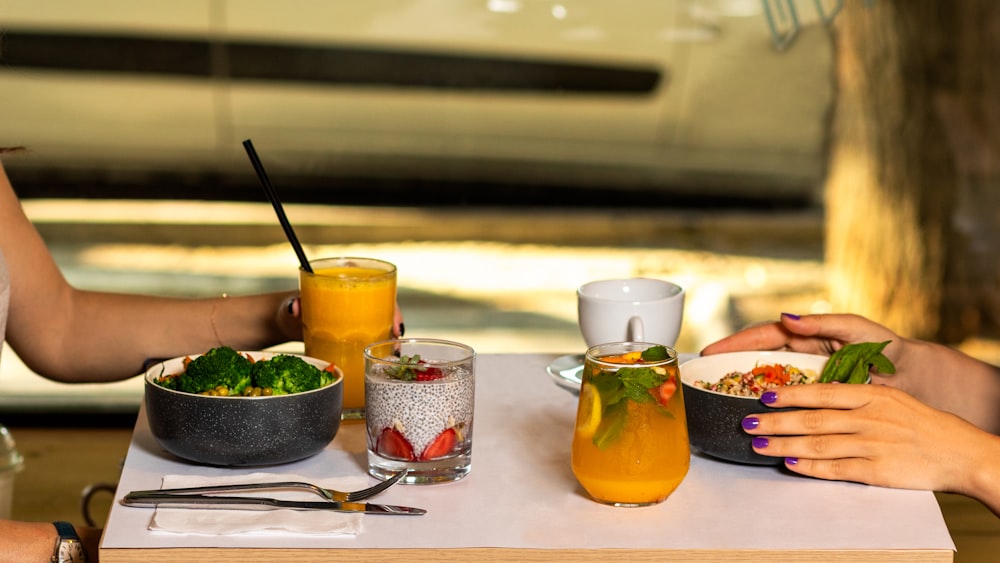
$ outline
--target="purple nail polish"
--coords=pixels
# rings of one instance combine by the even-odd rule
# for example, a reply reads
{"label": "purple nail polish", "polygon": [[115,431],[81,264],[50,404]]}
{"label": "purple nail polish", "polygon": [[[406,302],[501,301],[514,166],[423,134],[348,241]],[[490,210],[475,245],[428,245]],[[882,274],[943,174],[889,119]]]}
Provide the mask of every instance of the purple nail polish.
{"label": "purple nail polish", "polygon": [[756,417],[750,416],[743,419],[741,423],[743,428],[747,430],[751,430],[756,429],[759,425],[759,419]]}
{"label": "purple nail polish", "polygon": [[801,316],[791,313],[784,312],[780,314],[782,317],[786,317],[793,320],[800,320]]}
{"label": "purple nail polish", "polygon": [[762,449],[766,448],[769,444],[769,439],[766,437],[758,437],[760,436],[752,438],[752,447],[755,449]]}
{"label": "purple nail polish", "polygon": [[794,457],[788,457],[784,460],[786,465],[792,466],[797,465],[798,461],[799,461],[798,458]]}
{"label": "purple nail polish", "polygon": [[765,404],[770,404],[774,403],[777,399],[777,393],[773,391],[765,391],[760,398],[761,402]]}

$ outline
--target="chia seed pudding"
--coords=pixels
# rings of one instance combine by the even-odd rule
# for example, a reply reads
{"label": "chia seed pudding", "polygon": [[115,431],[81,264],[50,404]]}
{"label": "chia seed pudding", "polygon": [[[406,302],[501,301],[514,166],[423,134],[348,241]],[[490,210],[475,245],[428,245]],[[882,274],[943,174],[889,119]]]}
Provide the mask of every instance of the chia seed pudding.
{"label": "chia seed pudding", "polygon": [[[452,368],[444,378],[427,381],[407,381],[396,379],[385,373],[384,365],[377,370],[366,378],[367,423],[369,447],[385,457],[400,459],[404,461],[425,461],[432,458],[425,455],[429,446],[449,429],[455,429],[454,446],[435,458],[460,453],[471,440],[473,414],[474,378],[467,368]],[[386,429],[394,429],[410,444],[414,458],[404,455],[378,448],[378,443]]]}
{"label": "chia seed pudding", "polygon": [[387,478],[400,471],[408,472],[401,482],[413,484],[451,481],[462,478],[470,472],[474,402],[474,349],[462,344],[441,340],[415,338],[386,341],[370,345],[365,351],[366,424],[368,447],[369,474],[379,478]]}

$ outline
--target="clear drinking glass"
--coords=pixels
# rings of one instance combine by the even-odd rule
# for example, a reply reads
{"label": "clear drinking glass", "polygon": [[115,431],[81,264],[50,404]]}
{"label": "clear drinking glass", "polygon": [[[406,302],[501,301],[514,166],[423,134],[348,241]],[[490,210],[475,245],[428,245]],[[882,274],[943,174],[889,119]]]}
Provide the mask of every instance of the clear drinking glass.
{"label": "clear drinking glass", "polygon": [[369,474],[384,479],[401,470],[410,471],[403,483],[433,483],[457,480],[468,474],[471,468],[471,459],[474,401],[474,374],[475,352],[471,347],[455,342],[433,339],[412,338],[382,341],[369,346],[364,350],[366,406],[365,415],[367,430]]}
{"label": "clear drinking glass", "polygon": [[344,374],[343,389],[343,420],[359,419],[364,416],[365,397],[364,390],[364,348],[368,345],[391,337],[396,299],[397,269],[392,263],[369,258],[339,257],[311,261],[312,273],[300,269],[300,286],[303,333],[306,355],[330,362],[339,367]]}
{"label": "clear drinking glass", "polygon": [[572,469],[578,481],[595,501],[616,506],[644,506],[660,502],[669,496],[686,476],[690,462],[690,451],[685,411],[676,352],[670,347],[649,343],[621,342],[598,345],[590,348],[585,355],[577,416],[572,445]]}

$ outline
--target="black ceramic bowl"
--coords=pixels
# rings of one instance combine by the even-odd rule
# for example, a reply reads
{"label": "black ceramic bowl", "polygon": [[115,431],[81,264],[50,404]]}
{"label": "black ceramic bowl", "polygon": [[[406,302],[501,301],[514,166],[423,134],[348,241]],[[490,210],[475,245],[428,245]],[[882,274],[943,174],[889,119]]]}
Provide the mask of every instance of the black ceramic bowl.
{"label": "black ceramic bowl", "polygon": [[[342,372],[336,367],[337,380],[319,389],[301,393],[263,397],[232,397],[199,395],[166,389],[154,383],[154,379],[164,375],[182,372],[184,357],[172,359],[150,367],[145,374],[145,411],[154,439],[167,451],[181,458],[203,464],[219,466],[259,466],[286,463],[312,456],[325,448],[334,438],[339,428],[342,408]],[[256,359],[265,359],[278,354],[274,352],[240,352]],[[317,359],[301,356],[304,360],[324,370],[330,364]]]}
{"label": "black ceramic bowl", "polygon": [[689,435],[691,446],[710,456],[740,463],[762,465],[780,465],[784,458],[763,456],[754,452],[751,446],[751,436],[743,431],[741,423],[744,417],[754,413],[771,412],[790,409],[777,409],[766,406],[757,398],[732,395],[709,390],[694,385],[695,380],[713,383],[732,372],[748,372],[758,365],[783,364],[791,365],[805,371],[812,371],[818,378],[829,357],[793,352],[765,351],[749,351],[710,355],[689,360],[680,366]]}

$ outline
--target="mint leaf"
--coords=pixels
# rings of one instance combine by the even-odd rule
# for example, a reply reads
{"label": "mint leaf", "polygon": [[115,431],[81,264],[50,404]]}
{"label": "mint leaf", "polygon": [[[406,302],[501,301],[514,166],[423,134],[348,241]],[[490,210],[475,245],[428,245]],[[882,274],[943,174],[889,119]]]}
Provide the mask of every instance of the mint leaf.
{"label": "mint leaf", "polygon": [[648,362],[656,362],[664,360],[668,358],[668,353],[666,347],[661,345],[653,346],[648,348],[641,353],[641,360]]}
{"label": "mint leaf", "polygon": [[[671,377],[670,373],[660,374],[652,367],[639,364],[623,365],[616,371],[602,371],[589,378],[589,383],[593,385],[601,398],[601,402],[604,406],[601,422],[592,440],[598,448],[603,449],[614,443],[620,436],[627,420],[627,401],[642,403],[656,402],[656,398],[649,391],[659,386]],[[642,352],[642,359],[647,362],[661,361],[669,357],[665,346],[653,346]]]}
{"label": "mint leaf", "polygon": [[627,415],[627,403],[619,402],[613,405],[608,405],[603,411],[601,421],[592,439],[592,443],[599,449],[605,449],[619,439],[625,426]]}
{"label": "mint leaf", "polygon": [[401,356],[397,365],[385,371],[393,378],[406,381],[411,381],[416,379],[418,372],[426,371],[427,366],[421,362],[421,358],[419,354],[410,356],[405,355]]}
{"label": "mint leaf", "polygon": [[639,403],[648,402],[655,400],[649,392],[649,390],[660,385],[667,379],[667,375],[663,375],[659,374],[650,367],[622,367],[617,372],[617,377],[621,382],[624,388],[624,393],[629,399]]}
{"label": "mint leaf", "polygon": [[618,376],[616,372],[602,372],[590,380],[595,387],[602,399],[603,404],[610,406],[619,402],[625,397],[625,388]]}

